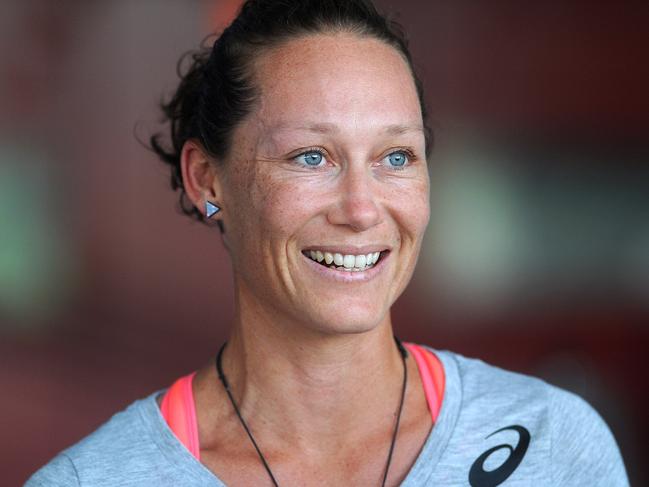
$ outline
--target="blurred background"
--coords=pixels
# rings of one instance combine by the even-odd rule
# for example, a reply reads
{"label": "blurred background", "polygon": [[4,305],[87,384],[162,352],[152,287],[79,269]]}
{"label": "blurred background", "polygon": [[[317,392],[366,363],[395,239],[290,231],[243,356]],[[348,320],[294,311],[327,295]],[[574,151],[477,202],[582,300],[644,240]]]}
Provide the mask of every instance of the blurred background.
{"label": "blurred background", "polygon": [[[413,283],[394,308],[394,326],[399,337],[480,358],[495,365],[537,376],[584,396],[608,422],[620,445],[633,485],[649,485],[646,439],[649,435],[646,351],[649,344],[649,67],[649,2],[615,1],[381,1],[376,2],[405,25],[430,106],[437,141],[431,165],[431,223]],[[111,414],[210,360],[227,333],[232,313],[231,270],[218,233],[180,215],[167,170],[139,142],[160,128],[157,103],[177,86],[176,63],[183,52],[197,47],[205,35],[224,26],[237,10],[239,0],[137,0],[90,1],[3,0],[0,21],[0,423],[4,439],[0,447],[2,485],[19,485],[38,467],[105,421]]]}

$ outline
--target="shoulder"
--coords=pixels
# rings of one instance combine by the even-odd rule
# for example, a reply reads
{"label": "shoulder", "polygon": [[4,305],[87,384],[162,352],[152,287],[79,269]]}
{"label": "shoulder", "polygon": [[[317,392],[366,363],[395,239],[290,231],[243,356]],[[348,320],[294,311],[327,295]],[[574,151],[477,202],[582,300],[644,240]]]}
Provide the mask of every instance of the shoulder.
{"label": "shoulder", "polygon": [[558,484],[572,485],[584,478],[592,479],[591,485],[621,486],[629,485],[622,457],[615,439],[609,427],[597,411],[588,403],[578,395],[553,387],[550,399],[552,449],[551,453],[553,464],[557,466],[555,480]]}
{"label": "shoulder", "polygon": [[29,478],[24,486],[28,487],[55,486],[80,486],[80,481],[75,466],[69,457],[64,453],[60,453],[55,457],[45,466],[40,469]]}
{"label": "shoulder", "polygon": [[475,432],[477,453],[484,445],[484,440],[506,429],[515,429],[519,433],[512,435],[512,444],[519,444],[524,437],[529,441],[529,448],[521,467],[539,470],[534,474],[554,485],[584,485],[627,486],[628,480],[618,446],[607,424],[593,407],[578,395],[555,386],[535,377],[503,369],[473,358],[468,358],[452,352],[433,350],[443,363],[449,381],[456,380],[457,385],[448,384],[450,393],[454,386],[459,397],[456,430],[465,440]]}
{"label": "shoulder", "polygon": [[31,476],[25,485],[29,487],[45,485],[104,485],[107,479],[118,479],[125,472],[136,469],[149,457],[157,453],[157,447],[151,436],[149,423],[156,419],[151,417],[152,404],[158,406],[155,402],[155,393],[146,398],[137,400],[121,411],[115,414],[97,429],[77,443],[61,452]]}
{"label": "shoulder", "polygon": [[552,394],[565,392],[536,377],[504,369],[487,363],[477,358],[471,358],[449,351],[434,351],[442,362],[447,376],[451,378],[456,377],[461,389],[462,401],[465,406],[474,403],[490,404],[492,408],[502,406],[512,409],[523,408],[535,408],[546,409],[550,404]]}
{"label": "shoulder", "polygon": [[155,445],[151,438],[149,425],[152,420],[151,415],[151,403],[156,404],[154,395],[143,399],[136,400],[123,410],[116,413],[95,431],[65,451],[75,464],[80,465],[96,461],[98,457],[115,459],[115,463],[120,463],[120,468],[124,467],[124,461],[128,462],[132,458],[144,451],[151,451],[155,449]]}

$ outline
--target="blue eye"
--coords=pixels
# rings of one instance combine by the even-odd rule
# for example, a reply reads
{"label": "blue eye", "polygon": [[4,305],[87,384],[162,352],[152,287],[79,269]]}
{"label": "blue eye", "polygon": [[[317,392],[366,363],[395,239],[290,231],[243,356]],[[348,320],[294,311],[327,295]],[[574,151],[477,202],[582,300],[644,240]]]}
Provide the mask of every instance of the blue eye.
{"label": "blue eye", "polygon": [[317,151],[310,151],[299,155],[295,158],[303,164],[307,166],[315,167],[320,165],[323,160],[323,154]]}
{"label": "blue eye", "polygon": [[390,165],[394,167],[403,167],[408,161],[408,156],[405,152],[401,151],[395,151],[387,156],[387,159]]}

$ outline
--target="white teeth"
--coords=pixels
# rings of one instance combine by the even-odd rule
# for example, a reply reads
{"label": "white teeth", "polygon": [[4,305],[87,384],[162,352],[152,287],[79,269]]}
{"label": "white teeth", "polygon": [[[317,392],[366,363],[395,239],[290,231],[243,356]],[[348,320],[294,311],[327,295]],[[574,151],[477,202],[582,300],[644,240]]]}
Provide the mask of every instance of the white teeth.
{"label": "white teeth", "polygon": [[319,250],[310,250],[305,252],[311,259],[318,262],[338,270],[353,271],[362,271],[374,265],[379,260],[380,252],[376,252],[358,255],[323,252]]}

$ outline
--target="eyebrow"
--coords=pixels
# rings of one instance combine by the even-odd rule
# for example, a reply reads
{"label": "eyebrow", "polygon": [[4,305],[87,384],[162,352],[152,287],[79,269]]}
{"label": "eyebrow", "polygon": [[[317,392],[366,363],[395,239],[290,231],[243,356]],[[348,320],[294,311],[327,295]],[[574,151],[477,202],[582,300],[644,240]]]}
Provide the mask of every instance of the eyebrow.
{"label": "eyebrow", "polygon": [[[340,131],[339,127],[335,124],[331,123],[312,123],[302,126],[294,126],[287,124],[281,124],[277,126],[275,130],[279,131],[286,130],[296,130],[324,134],[339,133]],[[392,124],[382,127],[383,132],[389,135],[400,135],[409,132],[424,132],[424,127],[421,125]]]}
{"label": "eyebrow", "polygon": [[413,125],[393,124],[385,127],[384,131],[390,135],[398,135],[409,132],[424,132],[424,127],[421,125]]}

